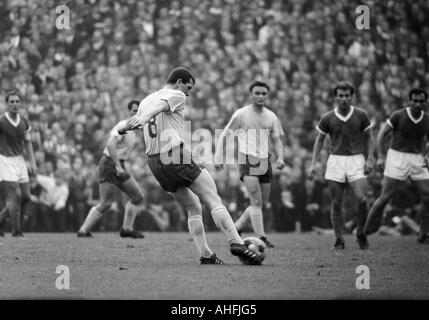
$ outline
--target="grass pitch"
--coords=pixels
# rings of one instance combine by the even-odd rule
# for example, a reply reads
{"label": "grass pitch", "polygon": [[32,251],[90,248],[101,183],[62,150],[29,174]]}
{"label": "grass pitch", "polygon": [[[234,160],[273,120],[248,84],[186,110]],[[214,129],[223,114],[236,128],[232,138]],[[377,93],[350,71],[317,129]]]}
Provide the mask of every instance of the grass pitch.
{"label": "grass pitch", "polygon": [[[27,233],[24,238],[11,238],[10,233],[0,240],[0,299],[146,299],[177,300],[249,299],[429,299],[429,245],[417,245],[415,236],[399,237],[370,236],[370,250],[360,251],[353,236],[346,236],[346,249],[340,252],[333,249],[334,237],[311,234],[269,234],[276,246],[268,251],[267,257],[262,266],[242,266],[238,259],[230,254],[225,239],[221,233],[207,233],[209,245],[227,265],[200,265],[194,244],[187,233],[145,233],[146,239],[121,239],[117,233],[95,233],[93,239],[77,238],[75,234],[53,234]],[[55,285],[58,276],[55,272],[58,265],[66,265],[70,271],[70,290],[58,290]],[[361,291],[356,288],[356,280],[359,275],[355,269],[361,264],[369,267],[370,289]]]}

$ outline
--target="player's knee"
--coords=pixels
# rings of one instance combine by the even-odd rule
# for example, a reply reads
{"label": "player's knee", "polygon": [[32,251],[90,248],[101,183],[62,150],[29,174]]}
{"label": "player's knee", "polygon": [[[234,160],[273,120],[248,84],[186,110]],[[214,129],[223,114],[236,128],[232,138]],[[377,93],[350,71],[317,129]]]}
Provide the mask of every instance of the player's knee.
{"label": "player's knee", "polygon": [[186,205],[186,210],[188,214],[188,216],[192,216],[201,215],[202,213],[202,207],[200,202],[194,202]]}
{"label": "player's knee", "polygon": [[22,199],[22,195],[21,192],[16,192],[14,193],[9,195],[6,201],[8,203],[11,205],[18,205],[20,204]]}

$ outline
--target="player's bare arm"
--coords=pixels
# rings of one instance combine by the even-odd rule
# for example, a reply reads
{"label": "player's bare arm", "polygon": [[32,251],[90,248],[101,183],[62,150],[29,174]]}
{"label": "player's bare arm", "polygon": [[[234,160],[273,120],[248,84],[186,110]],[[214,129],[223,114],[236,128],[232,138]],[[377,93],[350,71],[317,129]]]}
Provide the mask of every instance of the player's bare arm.
{"label": "player's bare arm", "polygon": [[426,167],[428,167],[429,169],[428,155],[429,149],[428,151],[429,139],[429,132],[426,134],[426,138],[423,142],[423,146],[422,151],[423,158],[425,162]]}
{"label": "player's bare arm", "polygon": [[381,171],[384,169],[385,159],[386,155],[383,152],[383,144],[384,138],[387,134],[393,130],[393,129],[390,125],[386,124],[383,124],[377,136],[376,142],[377,156],[377,162],[376,164],[377,170]]}
{"label": "player's bare arm", "polygon": [[223,168],[223,160],[221,157],[223,154],[223,150],[226,138],[232,127],[235,127],[237,117],[233,116],[226,126],[225,127],[219,138],[218,144],[217,144],[215,152],[215,167],[217,171],[221,171]]}
{"label": "player's bare arm", "polygon": [[365,175],[369,174],[373,169],[374,165],[374,145],[375,147],[374,141],[374,137],[373,133],[372,128],[369,128],[368,130],[364,132],[365,135],[367,139],[367,147],[368,153],[367,158],[365,163],[365,167],[364,171]]}
{"label": "player's bare arm", "polygon": [[282,140],[280,136],[273,136],[272,139],[276,154],[277,158],[276,163],[276,167],[281,170],[282,169],[283,169],[285,165],[284,161],[284,157],[283,146]]}
{"label": "player's bare arm", "polygon": [[119,137],[117,136],[110,136],[106,145],[109,153],[110,158],[114,161],[117,172],[120,174],[124,172],[124,170],[121,165],[119,159],[117,155],[117,149],[116,145],[118,141]]}
{"label": "player's bare arm", "polygon": [[313,149],[311,164],[309,170],[309,180],[312,180],[316,174],[316,164],[323,146],[326,135],[323,134],[319,132],[316,138]]}
{"label": "player's bare arm", "polygon": [[35,159],[34,152],[32,144],[30,137],[30,133],[28,131],[25,136],[25,138],[24,143],[26,152],[29,162],[30,168],[29,166],[29,171],[30,175],[35,175],[37,170],[37,167]]}

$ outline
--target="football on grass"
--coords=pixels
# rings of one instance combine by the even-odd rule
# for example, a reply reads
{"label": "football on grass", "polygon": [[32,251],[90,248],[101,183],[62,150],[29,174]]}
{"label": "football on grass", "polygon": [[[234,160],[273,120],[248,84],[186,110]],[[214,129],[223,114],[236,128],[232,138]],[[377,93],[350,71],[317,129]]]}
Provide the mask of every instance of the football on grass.
{"label": "football on grass", "polygon": [[267,248],[264,242],[260,239],[256,237],[248,237],[242,240],[244,241],[244,242],[248,248],[250,250],[261,255],[262,256],[262,260],[264,260],[266,256],[266,248]]}

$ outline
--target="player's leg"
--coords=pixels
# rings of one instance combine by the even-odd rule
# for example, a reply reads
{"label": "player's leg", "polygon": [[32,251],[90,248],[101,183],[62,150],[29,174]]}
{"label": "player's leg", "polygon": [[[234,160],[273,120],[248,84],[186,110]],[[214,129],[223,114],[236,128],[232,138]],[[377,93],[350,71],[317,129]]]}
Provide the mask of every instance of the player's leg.
{"label": "player's leg", "polygon": [[173,197],[184,207],[188,214],[188,226],[190,234],[200,255],[200,260],[202,264],[223,264],[223,262],[219,259],[215,255],[208,245],[202,218],[202,209],[201,204],[197,196],[186,187],[179,187],[176,191],[172,193]]}
{"label": "player's leg", "polygon": [[211,214],[216,225],[226,236],[230,244],[231,243],[244,243],[237,231],[228,210],[223,206],[222,201],[217,192],[217,188],[213,179],[206,169],[202,169],[200,174],[189,187],[199,198],[203,202],[205,203],[211,212]]}
{"label": "player's leg", "polygon": [[[262,194],[262,210],[266,209],[265,210],[265,214],[267,214],[267,206],[269,202],[270,193],[271,187],[271,183],[267,183],[260,183]],[[264,238],[261,238],[265,243],[267,246],[273,248],[274,246],[274,244],[266,238],[266,236],[262,237]]]}
{"label": "player's leg", "polygon": [[244,183],[249,195],[250,204],[249,208],[249,215],[252,226],[254,231],[258,237],[265,237],[264,227],[263,223],[262,206],[262,192],[258,177],[256,176],[243,176],[243,183]]}
{"label": "player's leg", "polygon": [[[19,183],[19,187],[21,192],[20,209],[20,219],[21,217],[21,213],[22,213],[25,206],[30,200],[30,186],[29,182],[22,182],[24,183]],[[1,228],[2,224],[6,218],[9,213],[8,205],[4,205],[6,206],[0,211],[0,230]],[[21,234],[16,234],[16,236],[18,236],[22,235],[22,231],[20,226],[19,229]],[[4,183],[7,185],[7,182]]]}
{"label": "player's leg", "polygon": [[212,217],[216,225],[225,235],[231,246],[230,250],[232,254],[238,256],[243,263],[250,264],[261,264],[262,258],[261,256],[254,253],[248,249],[239,235],[231,217],[227,209],[223,206],[222,201],[217,192],[217,188],[213,179],[206,169],[202,169],[200,174],[189,187],[207,206],[211,212]]}
{"label": "player's leg", "polygon": [[339,248],[344,249],[345,245],[344,246],[343,231],[343,223],[342,206],[343,198],[345,187],[345,183],[343,183],[331,180],[326,180],[328,181],[328,185],[331,201],[331,220],[336,238],[335,248]]}
{"label": "player's leg", "polygon": [[235,226],[239,234],[241,235],[242,232],[250,218],[249,215],[251,206],[249,205],[245,210],[243,213],[235,223]]}
{"label": "player's leg", "polygon": [[385,176],[382,183],[382,190],[380,195],[373,204],[369,211],[367,219],[365,225],[364,230],[364,234],[367,235],[371,234],[375,232],[380,228],[383,211],[385,207],[392,197],[397,187],[400,180],[395,179]]}
{"label": "player's leg", "polygon": [[[3,196],[5,194],[5,190],[3,185],[3,181],[0,180],[0,195],[1,195],[0,199],[0,203],[3,207],[0,211],[0,237],[4,237],[4,235],[3,224],[8,214],[8,208],[5,202],[5,200]],[[1,175],[0,178],[1,180]]]}
{"label": "player's leg", "polygon": [[357,232],[357,240],[361,249],[368,249],[369,245],[366,237],[364,233],[364,228],[366,221],[368,213],[368,200],[367,196],[368,184],[366,178],[362,178],[348,183],[353,190],[353,191],[358,202]]}
{"label": "player's leg", "polygon": [[120,237],[144,238],[144,235],[140,232],[134,230],[134,224],[136,216],[143,210],[144,202],[144,198],[143,193],[139,186],[137,182],[134,178],[130,176],[131,177],[117,186],[126,193],[130,200],[126,203],[125,208],[123,223],[120,233]]}
{"label": "player's leg", "polygon": [[117,189],[112,183],[107,182],[103,182],[99,184],[100,195],[100,199],[99,203],[91,208],[84,222],[80,228],[78,232],[78,237],[91,237],[90,231],[95,224],[99,221],[104,213],[109,210],[112,200],[113,196]]}
{"label": "player's leg", "polygon": [[3,181],[5,193],[6,193],[6,203],[7,211],[9,215],[12,227],[12,236],[22,236],[20,218],[21,220],[21,190],[18,182]]}
{"label": "player's leg", "polygon": [[420,218],[421,219],[420,224],[420,230],[418,240],[419,243],[424,243],[429,244],[429,180],[412,180],[414,185],[416,186],[419,191],[421,199]]}

